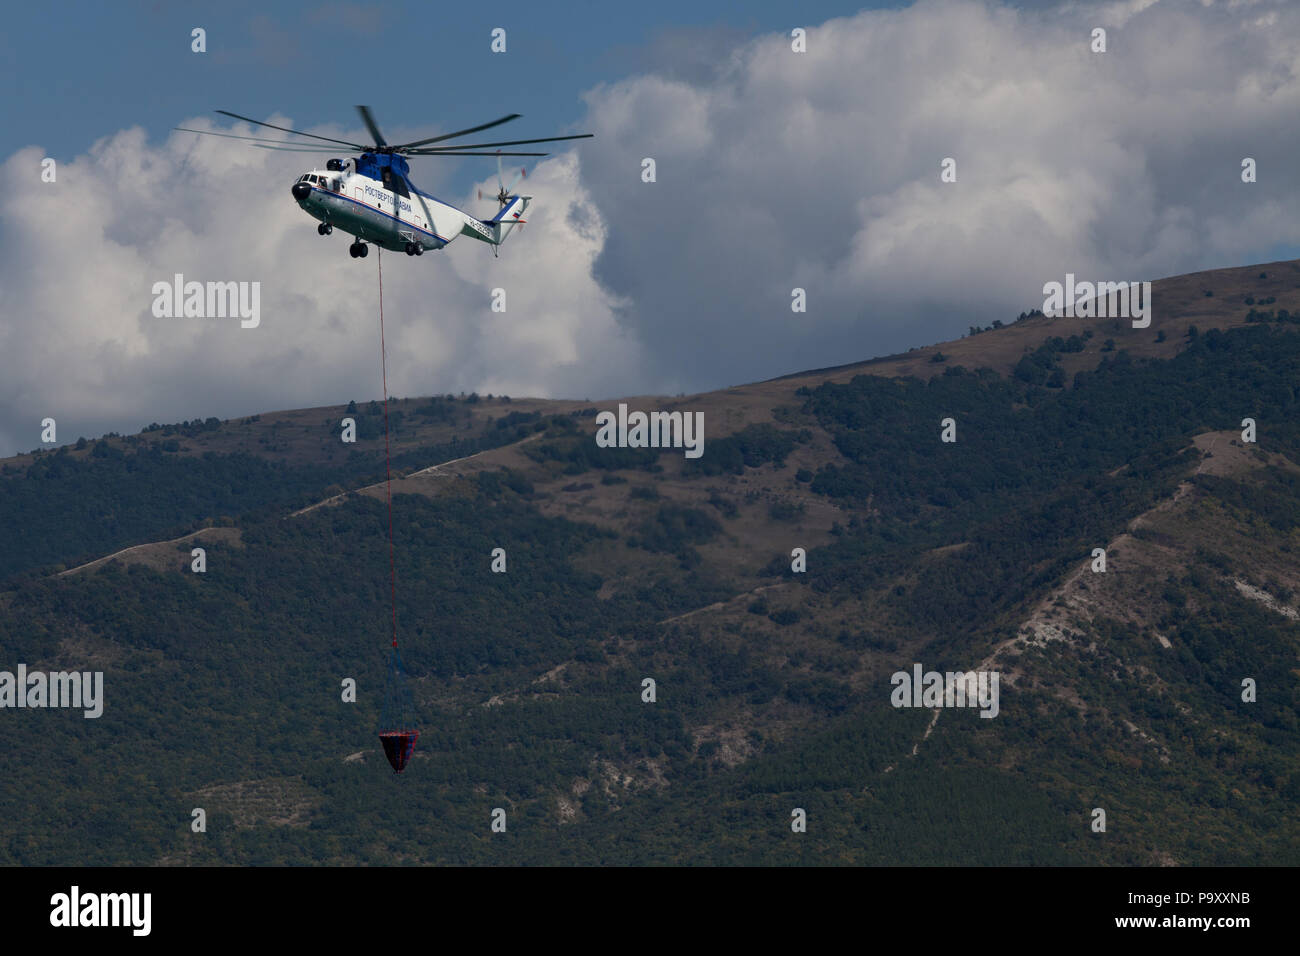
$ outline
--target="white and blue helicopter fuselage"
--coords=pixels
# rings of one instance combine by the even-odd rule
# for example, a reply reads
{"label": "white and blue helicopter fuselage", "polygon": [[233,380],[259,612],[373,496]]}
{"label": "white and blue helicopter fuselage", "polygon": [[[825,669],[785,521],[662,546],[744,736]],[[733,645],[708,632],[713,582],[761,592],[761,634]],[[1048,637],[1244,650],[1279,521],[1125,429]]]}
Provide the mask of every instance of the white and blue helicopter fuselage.
{"label": "white and blue helicopter fuselage", "polygon": [[303,174],[292,186],[292,197],[305,212],[320,221],[319,234],[328,235],[335,227],[358,238],[350,251],[354,257],[366,255],[364,242],[413,255],[442,248],[462,234],[498,247],[516,224],[520,224],[529,197],[509,196],[495,217],[483,221],[420,191],[386,165],[381,167],[364,161],[360,164],[355,160],[331,160],[326,169],[315,169]]}

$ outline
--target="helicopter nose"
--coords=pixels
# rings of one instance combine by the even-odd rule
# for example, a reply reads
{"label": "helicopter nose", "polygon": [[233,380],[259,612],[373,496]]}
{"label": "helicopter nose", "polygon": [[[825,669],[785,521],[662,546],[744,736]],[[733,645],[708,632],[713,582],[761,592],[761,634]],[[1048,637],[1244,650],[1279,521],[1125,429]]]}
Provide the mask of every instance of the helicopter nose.
{"label": "helicopter nose", "polygon": [[294,199],[301,202],[306,200],[309,196],[311,192],[311,184],[305,181],[300,181],[293,185],[291,191]]}

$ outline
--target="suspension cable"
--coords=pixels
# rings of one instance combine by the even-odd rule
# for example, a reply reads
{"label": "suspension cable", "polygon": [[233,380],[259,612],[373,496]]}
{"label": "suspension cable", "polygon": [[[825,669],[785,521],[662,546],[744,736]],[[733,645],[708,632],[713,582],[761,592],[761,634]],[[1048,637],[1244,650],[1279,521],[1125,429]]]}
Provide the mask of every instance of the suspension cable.
{"label": "suspension cable", "polygon": [[388,391],[386,381],[386,346],[384,334],[383,300],[382,289],[382,248],[376,244],[379,284],[379,317],[381,333],[381,364],[383,379],[385,451],[386,467],[386,490],[389,524],[390,582],[392,618],[392,648],[397,649],[396,578],[394,533],[391,486],[391,467],[388,404]]}

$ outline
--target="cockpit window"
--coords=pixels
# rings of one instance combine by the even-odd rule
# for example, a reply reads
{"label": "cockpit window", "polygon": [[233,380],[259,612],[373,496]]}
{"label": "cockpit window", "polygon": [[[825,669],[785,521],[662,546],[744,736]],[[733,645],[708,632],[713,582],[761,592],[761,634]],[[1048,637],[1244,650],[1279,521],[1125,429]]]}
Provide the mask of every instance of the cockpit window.
{"label": "cockpit window", "polygon": [[395,175],[390,168],[385,167],[382,172],[383,187],[403,197],[409,198],[409,192],[403,179],[400,175]]}

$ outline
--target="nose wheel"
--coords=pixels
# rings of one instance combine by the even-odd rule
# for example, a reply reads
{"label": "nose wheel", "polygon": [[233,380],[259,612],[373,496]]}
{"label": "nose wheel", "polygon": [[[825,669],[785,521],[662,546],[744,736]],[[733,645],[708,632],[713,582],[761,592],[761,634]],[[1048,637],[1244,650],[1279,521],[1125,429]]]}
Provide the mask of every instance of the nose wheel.
{"label": "nose wheel", "polygon": [[349,247],[349,253],[352,258],[365,258],[368,254],[368,246],[360,242],[354,242]]}
{"label": "nose wheel", "polygon": [[327,223],[322,223],[318,225],[318,234],[322,236],[327,236],[332,234],[333,228],[331,224]]}

